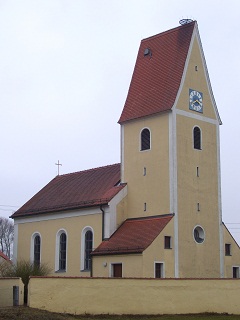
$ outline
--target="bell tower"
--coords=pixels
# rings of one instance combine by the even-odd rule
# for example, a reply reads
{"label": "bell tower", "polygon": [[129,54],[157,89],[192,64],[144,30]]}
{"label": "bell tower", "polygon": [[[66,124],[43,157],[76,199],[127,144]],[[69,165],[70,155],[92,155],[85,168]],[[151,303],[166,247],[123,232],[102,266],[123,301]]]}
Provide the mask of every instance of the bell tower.
{"label": "bell tower", "polygon": [[128,184],[127,217],[139,217],[174,213],[174,224],[173,247],[175,259],[175,277],[216,277],[223,276],[223,251],[221,205],[219,139],[219,126],[221,122],[212,91],[197,25],[195,21],[183,20],[181,26],[146,39],[141,42],[126,102],[119,121],[121,128],[121,169],[122,181]]}

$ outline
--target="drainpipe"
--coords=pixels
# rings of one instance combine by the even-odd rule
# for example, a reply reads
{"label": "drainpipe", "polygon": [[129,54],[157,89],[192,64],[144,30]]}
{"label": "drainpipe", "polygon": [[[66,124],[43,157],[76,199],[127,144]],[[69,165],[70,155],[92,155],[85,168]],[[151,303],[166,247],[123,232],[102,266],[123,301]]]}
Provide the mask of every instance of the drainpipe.
{"label": "drainpipe", "polygon": [[93,260],[91,256],[90,267],[90,277],[94,276],[93,275]]}
{"label": "drainpipe", "polygon": [[103,208],[101,204],[100,209],[102,212],[102,242],[105,238],[105,210],[104,212]]}

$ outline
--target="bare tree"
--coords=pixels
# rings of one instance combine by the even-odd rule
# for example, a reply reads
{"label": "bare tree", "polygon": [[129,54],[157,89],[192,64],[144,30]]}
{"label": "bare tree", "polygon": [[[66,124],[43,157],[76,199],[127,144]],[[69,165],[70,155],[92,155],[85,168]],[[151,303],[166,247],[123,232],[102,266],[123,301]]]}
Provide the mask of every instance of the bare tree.
{"label": "bare tree", "polygon": [[14,226],[13,222],[9,219],[2,217],[0,217],[0,249],[4,254],[10,258],[11,258],[11,253],[13,244],[14,234]]}

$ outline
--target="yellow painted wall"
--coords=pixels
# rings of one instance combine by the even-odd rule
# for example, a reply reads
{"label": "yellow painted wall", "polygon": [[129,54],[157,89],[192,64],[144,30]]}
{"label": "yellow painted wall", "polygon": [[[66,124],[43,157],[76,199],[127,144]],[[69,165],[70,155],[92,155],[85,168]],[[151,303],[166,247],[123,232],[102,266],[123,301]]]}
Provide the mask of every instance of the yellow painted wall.
{"label": "yellow painted wall", "polygon": [[225,250],[225,243],[227,244],[231,244],[231,255],[229,256],[224,256],[225,277],[228,278],[232,278],[233,276],[233,266],[235,267],[239,267],[240,269],[240,249],[238,245],[225,226],[223,226],[224,248]]}
{"label": "yellow painted wall", "polygon": [[[164,263],[164,276],[167,278],[174,278],[174,265],[175,267],[174,258],[174,217],[172,219],[163,230],[159,235],[152,243],[143,253],[143,273],[142,277],[151,278],[155,278],[154,271],[154,262],[159,262]],[[164,236],[171,236],[172,249],[164,249]]]}
{"label": "yellow painted wall", "polygon": [[154,262],[163,262],[165,271],[165,277],[174,277],[174,244],[171,249],[164,249],[164,236],[172,236],[172,245],[174,241],[173,222],[173,218],[160,234],[145,251],[141,254],[133,254],[117,255],[113,256],[109,255],[104,256],[93,256],[93,276],[98,277],[111,277],[111,264],[116,263],[122,263],[122,269],[123,277],[154,278]]}
{"label": "yellow painted wall", "polygon": [[[206,75],[202,61],[201,55],[197,40],[195,37],[193,44],[192,50],[189,61],[184,83],[181,94],[178,101],[177,108],[185,111],[190,112],[190,114],[197,115],[195,114],[201,115],[201,113],[198,113],[189,109],[189,89],[196,90],[203,93],[203,116],[213,119],[217,119],[216,114],[212,105],[212,101],[209,92],[208,83],[206,77]],[[195,66],[197,66],[197,71],[195,71]]]}
{"label": "yellow painted wall", "polygon": [[[128,199],[127,207],[128,217],[136,217],[149,216],[169,213],[169,150],[168,127],[168,114],[166,113],[154,117],[150,117],[131,122],[124,124],[124,154],[124,168],[123,181],[128,183]],[[143,128],[148,128],[151,133],[151,150],[140,151],[140,134]],[[144,203],[147,203],[147,210],[144,212]],[[146,174],[144,177],[143,172],[145,166],[146,168]]]}
{"label": "yellow painted wall", "polygon": [[[197,40],[195,37],[181,93],[176,108],[182,111],[188,112],[188,116],[180,114],[176,115],[177,180],[178,206],[179,277],[220,277],[220,244],[219,215],[220,215],[218,186],[219,182],[218,173],[218,138],[217,140],[218,121],[212,121],[217,119],[214,107],[209,92],[208,83]],[[199,113],[194,111],[189,110],[189,89],[193,89],[203,93],[203,113]],[[193,148],[193,128],[196,126],[200,127],[202,135],[202,150],[197,150]],[[205,241],[200,244],[195,242],[193,238],[193,230],[198,224],[205,230]],[[199,177],[197,177],[197,166],[199,171]],[[198,211],[198,202],[200,207],[200,211]]]}
{"label": "yellow painted wall", "polygon": [[[83,216],[60,219],[19,224],[18,227],[18,260],[24,259],[29,261],[30,257],[31,239],[33,233],[38,232],[41,234],[41,262],[48,264],[51,268],[55,268],[56,235],[59,230],[62,229],[66,230],[68,238],[67,239],[67,270],[63,275],[70,276],[75,276],[79,275],[89,276],[91,272],[81,272],[80,269],[81,245],[81,231],[87,226],[91,226],[94,231],[94,242],[93,247],[95,248],[102,242],[102,214],[95,214]],[[53,269],[51,274],[55,274],[57,276],[63,273],[57,273]]]}
{"label": "yellow painted wall", "polygon": [[[219,217],[218,194],[218,169],[217,165],[216,126],[212,124],[194,119],[188,118],[178,115],[177,118],[177,138],[178,194],[178,211],[179,233],[179,263],[180,277],[220,277],[220,265],[219,246],[220,242],[219,235]],[[202,150],[195,150],[193,147],[192,130],[196,124],[202,129]],[[193,228],[199,224],[205,231],[205,241],[200,244],[196,243],[193,238]],[[197,166],[199,169],[199,178],[197,175]],[[200,206],[200,211],[198,211],[197,202]]]}
{"label": "yellow painted wall", "polygon": [[115,263],[122,263],[122,271],[123,277],[143,277],[143,258],[142,254],[129,254],[127,255],[122,255],[110,256],[112,255],[104,256],[99,256],[93,257],[93,277],[111,277],[111,265]]}
{"label": "yellow painted wall", "polygon": [[0,307],[4,307],[13,306],[13,286],[18,286],[19,288],[19,305],[23,305],[24,303],[24,286],[21,279],[19,278],[0,278]]}
{"label": "yellow painted wall", "polygon": [[219,313],[240,314],[240,306],[239,302],[240,290],[240,279],[224,280],[216,279],[212,280],[160,279],[118,279],[110,278],[106,279],[92,278],[31,278],[29,288],[29,307],[62,313],[77,314],[182,314],[212,312]]}

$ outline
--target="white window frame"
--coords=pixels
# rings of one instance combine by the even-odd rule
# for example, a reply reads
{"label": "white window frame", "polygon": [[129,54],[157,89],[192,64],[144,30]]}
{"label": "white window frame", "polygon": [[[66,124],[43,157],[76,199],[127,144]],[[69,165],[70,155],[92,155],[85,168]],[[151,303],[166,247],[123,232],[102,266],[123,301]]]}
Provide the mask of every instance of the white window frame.
{"label": "white window frame", "polygon": [[30,253],[30,262],[33,263],[34,261],[34,244],[36,236],[39,236],[40,238],[40,263],[41,265],[41,260],[42,244],[42,238],[40,232],[37,231],[33,233],[31,237]]}
{"label": "white window frame", "polygon": [[122,276],[123,278],[124,270],[123,269],[124,265],[122,261],[118,261],[120,262],[110,262],[109,267],[109,277],[113,278],[113,266],[117,264],[121,264],[122,266]]}
{"label": "white window frame", "polygon": [[[197,225],[193,228],[192,235],[193,233],[193,238],[195,242],[195,243],[200,245],[204,243],[206,239],[206,234],[204,229],[201,225]],[[201,228],[203,232],[203,237],[204,235],[203,240],[202,242],[197,242],[195,238],[194,232],[196,228]]]}
{"label": "white window frame", "polygon": [[[56,234],[56,240],[55,257],[55,272],[67,272],[67,267],[68,257],[67,259],[68,253],[68,235],[66,230],[62,228],[61,229],[60,228]],[[59,270],[59,257],[60,241],[60,237],[64,232],[66,235],[67,242],[66,245],[66,269],[64,270]]]}
{"label": "white window frame", "polygon": [[232,267],[232,278],[233,276],[233,268],[237,268],[238,269],[238,273],[236,278],[233,279],[239,279],[240,277],[240,266],[235,265],[233,266]]}
{"label": "white window frame", "polygon": [[165,278],[165,263],[162,261],[154,261],[154,276],[153,277],[157,279],[161,279],[159,278],[156,278],[156,264],[162,264],[162,277],[161,278]]}
{"label": "white window frame", "polygon": [[85,257],[85,235],[87,231],[91,231],[93,236],[92,244],[92,248],[94,248],[94,231],[92,227],[90,226],[86,226],[82,229],[81,236],[81,246],[80,263],[80,271],[90,271],[84,269],[85,265],[84,261]]}

